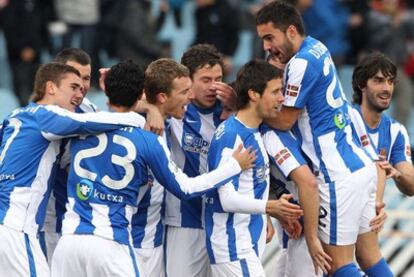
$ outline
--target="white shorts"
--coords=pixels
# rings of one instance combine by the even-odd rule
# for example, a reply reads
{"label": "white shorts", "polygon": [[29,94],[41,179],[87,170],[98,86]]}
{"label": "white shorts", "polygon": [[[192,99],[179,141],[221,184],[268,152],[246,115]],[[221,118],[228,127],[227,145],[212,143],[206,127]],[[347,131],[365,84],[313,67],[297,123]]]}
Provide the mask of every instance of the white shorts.
{"label": "white shorts", "polygon": [[375,215],[375,204],[377,185],[377,171],[374,163],[353,173],[345,180],[324,184],[319,184],[320,202],[319,237],[325,244],[336,245],[351,245],[355,243],[359,234],[362,234],[370,231],[369,222]]}
{"label": "white shorts", "polygon": [[191,276],[206,277],[211,276],[210,264],[206,247],[206,243],[205,230],[201,229],[177,227],[173,226],[167,226],[165,245],[166,243],[166,276],[173,277]]}
{"label": "white shorts", "polygon": [[248,276],[261,277],[265,277],[265,273],[262,265],[260,260],[257,256],[253,249],[252,249],[250,253],[243,259],[231,262],[215,264],[211,264],[212,277],[233,277]]}
{"label": "white shorts", "polygon": [[0,276],[14,277],[15,276],[50,276],[49,268],[45,257],[41,249],[40,244],[37,238],[32,236],[5,226],[0,224]]}
{"label": "white shorts", "polygon": [[324,274],[320,268],[317,276],[315,273],[314,268],[310,254],[303,234],[299,239],[295,240],[290,238],[288,242],[286,263],[285,272],[285,277],[300,277],[304,276],[311,277],[320,277]]}
{"label": "white shorts", "polygon": [[153,248],[134,248],[136,254],[138,266],[143,276],[151,276],[164,277],[165,275],[164,252],[163,245]]}
{"label": "white shorts", "polygon": [[276,270],[274,276],[298,277],[305,276],[314,277],[318,276],[322,276],[322,272],[320,269],[318,275],[315,274],[313,265],[304,236],[302,235],[296,240],[287,237],[277,219],[274,225],[278,235],[280,251],[279,251],[277,259]]}
{"label": "white shorts", "polygon": [[59,241],[54,253],[52,260],[52,276],[65,276],[69,277],[76,276],[135,276],[141,276],[136,261],[135,252],[131,246],[121,244],[117,242],[92,235],[63,235]]}

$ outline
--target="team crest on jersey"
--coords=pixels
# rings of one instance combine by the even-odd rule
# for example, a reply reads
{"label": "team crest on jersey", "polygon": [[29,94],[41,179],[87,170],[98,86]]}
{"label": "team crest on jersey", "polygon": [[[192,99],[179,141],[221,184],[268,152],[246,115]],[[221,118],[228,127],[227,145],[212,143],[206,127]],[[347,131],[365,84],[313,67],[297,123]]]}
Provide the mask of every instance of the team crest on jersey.
{"label": "team crest on jersey", "polygon": [[269,165],[267,162],[266,164],[260,167],[256,168],[256,176],[258,180],[258,182],[266,182],[268,178],[269,174]]}
{"label": "team crest on jersey", "polygon": [[342,113],[339,113],[334,116],[334,122],[338,129],[343,129],[346,125],[346,119]]}
{"label": "team crest on jersey", "polygon": [[207,154],[209,149],[210,143],[202,138],[191,133],[185,133],[184,136],[184,141],[183,149],[186,151],[202,154]]}
{"label": "team crest on jersey", "polygon": [[300,89],[301,86],[299,85],[294,85],[288,84],[286,88],[286,92],[285,94],[286,96],[297,97],[299,93]]}
{"label": "team crest on jersey", "polygon": [[221,123],[223,124],[220,124],[217,128],[215,132],[215,135],[216,139],[220,139],[223,135],[225,132],[225,124]]}
{"label": "team crest on jersey", "polygon": [[76,191],[76,193],[79,199],[83,201],[89,199],[93,192],[93,188],[94,188],[93,184],[91,181],[84,179],[77,184]]}
{"label": "team crest on jersey", "polygon": [[275,158],[276,163],[280,166],[288,159],[291,157],[291,153],[285,148],[284,148],[276,154],[274,158]]}
{"label": "team crest on jersey", "polygon": [[368,135],[365,134],[361,136],[360,139],[362,146],[364,146],[364,147],[369,145],[370,144]]}

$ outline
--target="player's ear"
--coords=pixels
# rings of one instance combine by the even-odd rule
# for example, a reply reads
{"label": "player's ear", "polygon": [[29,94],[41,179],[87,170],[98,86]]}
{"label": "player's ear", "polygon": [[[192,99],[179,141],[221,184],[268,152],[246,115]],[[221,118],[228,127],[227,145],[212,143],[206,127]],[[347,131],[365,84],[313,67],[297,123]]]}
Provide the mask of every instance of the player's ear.
{"label": "player's ear", "polygon": [[286,30],[286,34],[289,39],[292,40],[296,35],[298,33],[296,27],[293,25],[289,25],[289,26]]}
{"label": "player's ear", "polygon": [[46,82],[45,87],[45,93],[48,94],[52,95],[56,94],[57,88],[57,87],[53,81],[50,80]]}
{"label": "player's ear", "polygon": [[257,98],[261,95],[259,93],[251,89],[248,90],[249,99],[254,102],[255,102],[259,99]]}
{"label": "player's ear", "polygon": [[156,99],[157,103],[164,104],[168,99],[168,95],[166,93],[162,92],[158,93],[157,92]]}

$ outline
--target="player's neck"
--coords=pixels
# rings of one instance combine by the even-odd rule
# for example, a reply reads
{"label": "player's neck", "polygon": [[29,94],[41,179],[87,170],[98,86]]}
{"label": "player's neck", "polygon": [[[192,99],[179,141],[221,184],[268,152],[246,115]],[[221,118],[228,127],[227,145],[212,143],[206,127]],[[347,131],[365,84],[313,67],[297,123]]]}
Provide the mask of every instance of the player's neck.
{"label": "player's neck", "polygon": [[236,117],[245,125],[250,128],[258,128],[261,123],[263,122],[263,118],[259,117],[255,109],[255,108],[250,105],[248,108],[242,109],[237,112]]}
{"label": "player's neck", "polygon": [[382,114],[374,110],[369,108],[366,104],[362,104],[361,106],[361,110],[362,116],[365,122],[368,126],[368,127],[372,129],[376,128],[379,124],[381,120]]}
{"label": "player's neck", "polygon": [[164,120],[166,120],[167,116],[168,116],[166,110],[165,112],[165,107],[161,104],[156,104],[156,106],[158,109],[160,113]]}
{"label": "player's neck", "polygon": [[133,109],[131,107],[119,106],[113,105],[108,103],[108,107],[111,111],[115,112],[124,113],[129,112]]}

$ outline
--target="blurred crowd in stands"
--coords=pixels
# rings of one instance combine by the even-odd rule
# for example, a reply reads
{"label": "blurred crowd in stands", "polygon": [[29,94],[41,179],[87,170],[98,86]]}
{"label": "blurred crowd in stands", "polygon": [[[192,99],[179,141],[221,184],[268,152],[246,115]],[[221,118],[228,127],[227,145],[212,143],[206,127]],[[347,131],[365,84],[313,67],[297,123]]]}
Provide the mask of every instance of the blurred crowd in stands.
{"label": "blurred crowd in stands", "polygon": [[[225,55],[228,71],[232,70],[232,60],[239,42],[240,31],[251,31],[254,35],[251,57],[265,58],[260,40],[255,33],[254,14],[267,0],[261,0],[22,0],[0,0],[0,29],[3,33],[6,41],[7,55],[12,75],[13,90],[22,106],[27,104],[32,88],[34,74],[46,53],[51,57],[63,48],[74,46],[80,47],[91,55],[93,63],[92,85],[98,87],[98,69],[101,65],[102,51],[110,58],[121,60],[130,58],[144,66],[157,58],[170,56],[170,45],[168,41],[160,41],[157,35],[169,12],[173,15],[174,23],[178,29],[183,25],[183,6],[193,1],[195,5],[194,20],[194,43],[212,43]],[[399,108],[394,109],[394,117],[403,124],[407,124],[413,100],[414,64],[414,0],[284,0],[297,6],[303,14],[307,34],[319,39],[329,48],[337,67],[355,64],[359,57],[370,50],[378,50],[384,52],[399,66],[399,70],[394,103]]]}

